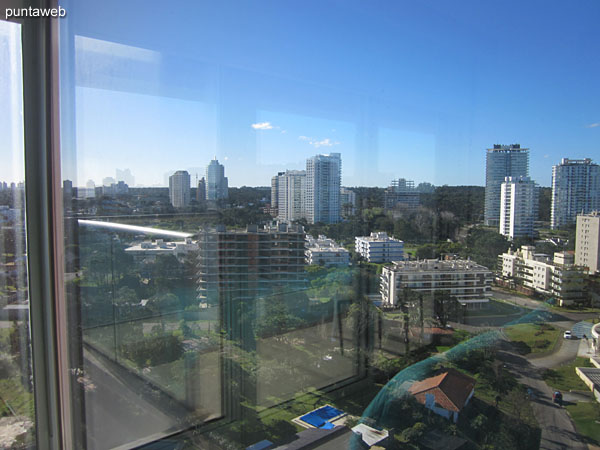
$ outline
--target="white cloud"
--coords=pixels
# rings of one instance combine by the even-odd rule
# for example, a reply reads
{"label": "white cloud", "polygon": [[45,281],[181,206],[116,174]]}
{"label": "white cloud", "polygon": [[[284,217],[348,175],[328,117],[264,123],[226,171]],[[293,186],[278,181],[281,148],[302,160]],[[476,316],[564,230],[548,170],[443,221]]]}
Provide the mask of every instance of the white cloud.
{"label": "white cloud", "polygon": [[597,123],[592,123],[585,126],[588,128],[593,128],[600,127],[600,122],[595,122]]}
{"label": "white cloud", "polygon": [[262,122],[258,123],[255,123],[251,125],[253,129],[258,130],[269,130],[274,128],[270,122]]}
{"label": "white cloud", "polygon": [[339,145],[339,142],[337,141],[332,141],[331,139],[327,138],[324,139],[320,141],[312,142],[311,141],[311,145],[315,146],[317,148],[323,146],[330,147],[335,145]]}
{"label": "white cloud", "polygon": [[298,139],[303,141],[307,141],[308,143],[316,148],[323,147],[329,147],[337,145],[341,144],[339,143],[341,142],[331,140],[330,138],[325,138],[321,140],[317,140],[314,138],[309,137],[305,136],[299,136]]}

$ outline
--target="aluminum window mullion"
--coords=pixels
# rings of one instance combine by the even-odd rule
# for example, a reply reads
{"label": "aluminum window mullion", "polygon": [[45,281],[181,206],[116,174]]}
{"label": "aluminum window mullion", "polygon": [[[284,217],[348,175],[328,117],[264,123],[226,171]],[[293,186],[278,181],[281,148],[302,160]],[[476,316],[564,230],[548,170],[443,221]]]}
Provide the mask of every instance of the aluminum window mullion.
{"label": "aluminum window mullion", "polygon": [[[61,241],[57,239],[62,212],[57,203],[59,179],[58,154],[57,38],[56,19],[37,19],[29,18],[22,21],[23,87],[23,116],[24,126],[26,219],[33,377],[35,399],[37,448],[50,450],[70,447],[63,438],[69,435],[63,431],[65,407],[65,389],[61,398],[60,380],[65,380],[64,374],[69,368],[59,363],[58,336],[64,337],[59,313],[60,266]],[[26,7],[49,8],[56,6],[56,0],[32,0],[26,2]]]}

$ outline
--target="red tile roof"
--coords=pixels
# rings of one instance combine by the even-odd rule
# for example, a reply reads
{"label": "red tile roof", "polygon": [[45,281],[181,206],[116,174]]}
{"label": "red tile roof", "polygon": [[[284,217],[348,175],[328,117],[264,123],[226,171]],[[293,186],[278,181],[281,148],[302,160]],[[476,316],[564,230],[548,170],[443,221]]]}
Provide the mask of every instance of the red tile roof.
{"label": "red tile roof", "polygon": [[409,390],[421,404],[425,404],[426,400],[426,394],[430,394],[434,395],[435,401],[439,406],[447,410],[459,412],[464,406],[475,385],[476,380],[454,369],[446,369],[443,373],[414,383]]}

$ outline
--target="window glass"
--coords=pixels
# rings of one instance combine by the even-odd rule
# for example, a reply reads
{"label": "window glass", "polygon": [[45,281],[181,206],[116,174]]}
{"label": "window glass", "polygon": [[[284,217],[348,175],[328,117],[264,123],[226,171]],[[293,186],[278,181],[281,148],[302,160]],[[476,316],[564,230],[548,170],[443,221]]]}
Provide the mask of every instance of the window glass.
{"label": "window glass", "polygon": [[600,207],[600,168],[593,159],[597,151],[598,62],[593,57],[598,6],[591,3],[537,8],[509,3],[493,7],[472,1],[459,6],[434,1],[408,5],[391,2],[186,2],[159,6],[146,2],[66,0],[60,24],[60,111],[68,321],[75,419],[74,439],[85,448],[151,447],[161,440],[199,448],[275,448],[286,445],[343,448],[363,442],[393,448],[469,447],[537,448],[555,440],[568,449],[599,438],[586,429],[599,410],[591,392],[569,398],[568,390],[581,390],[595,350],[598,282],[591,250],[576,251],[578,212],[595,221]]}
{"label": "window glass", "polygon": [[0,221],[0,446],[4,448],[26,448],[35,444],[34,427],[34,405],[31,360],[31,342],[30,338],[25,215],[23,124],[23,94],[21,40],[21,25],[0,20],[0,114],[3,118],[0,122]]}

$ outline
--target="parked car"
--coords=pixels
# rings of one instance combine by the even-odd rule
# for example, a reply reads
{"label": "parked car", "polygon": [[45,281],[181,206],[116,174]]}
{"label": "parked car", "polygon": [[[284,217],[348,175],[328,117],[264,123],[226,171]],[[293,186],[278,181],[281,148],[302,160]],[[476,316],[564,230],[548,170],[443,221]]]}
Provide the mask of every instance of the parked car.
{"label": "parked car", "polygon": [[572,334],[571,331],[568,330],[564,332],[564,339],[570,339],[572,338]]}

